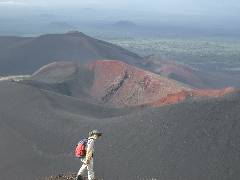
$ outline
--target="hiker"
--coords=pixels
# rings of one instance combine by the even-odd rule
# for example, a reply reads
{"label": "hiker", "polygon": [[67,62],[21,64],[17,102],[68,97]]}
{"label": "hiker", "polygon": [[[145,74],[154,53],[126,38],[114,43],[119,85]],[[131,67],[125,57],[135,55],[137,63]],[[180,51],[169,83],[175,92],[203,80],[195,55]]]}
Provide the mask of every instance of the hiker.
{"label": "hiker", "polygon": [[[93,167],[93,160],[94,148],[94,144],[97,139],[102,136],[102,132],[101,134],[98,130],[93,130],[89,132],[89,136],[88,139],[83,140],[79,142],[79,145],[82,141],[83,145],[82,148],[85,148],[84,151],[83,155],[79,155],[80,158],[83,163],[81,167],[78,172],[76,180],[83,180],[83,174],[86,169],[87,169],[88,173],[88,180],[93,180],[95,179]],[[86,148],[86,152],[85,150]]]}

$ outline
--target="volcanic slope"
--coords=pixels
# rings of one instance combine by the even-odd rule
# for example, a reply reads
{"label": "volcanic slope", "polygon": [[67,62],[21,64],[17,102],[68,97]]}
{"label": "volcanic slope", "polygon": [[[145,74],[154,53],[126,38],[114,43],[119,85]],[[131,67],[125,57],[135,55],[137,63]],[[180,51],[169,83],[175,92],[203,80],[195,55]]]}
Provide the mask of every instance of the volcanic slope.
{"label": "volcanic slope", "polygon": [[143,65],[144,69],[148,70],[157,74],[163,75],[163,76],[171,78],[181,82],[192,86],[196,88],[222,88],[230,86],[237,87],[239,87],[240,81],[240,74],[236,72],[224,71],[213,70],[203,69],[197,69],[188,65],[173,61],[167,60],[169,61],[158,59],[151,59],[151,57],[150,57],[145,60],[145,64]]}
{"label": "volcanic slope", "polygon": [[135,54],[118,46],[112,44],[107,42],[95,39],[84,34],[79,32],[70,32],[63,34],[52,34],[42,35],[38,37],[0,37],[0,74],[3,75],[29,74],[34,72],[34,71],[42,66],[54,61],[64,60],[69,61],[78,61],[84,63],[94,60],[105,59],[117,59],[132,64],[139,64],[142,58]]}
{"label": "volcanic slope", "polygon": [[46,177],[64,172],[76,172],[80,165],[79,160],[73,158],[73,145],[92,128],[97,128],[104,132],[103,138],[96,143],[95,166],[97,176],[106,180],[119,179],[133,180],[138,179],[161,179],[184,180],[188,179],[201,180],[210,180],[214,179],[223,180],[236,180],[240,175],[239,169],[240,163],[240,120],[240,93],[236,92],[219,98],[211,98],[185,101],[179,104],[159,108],[133,109],[112,109],[86,103],[76,99],[19,83],[6,81],[0,81],[0,88],[0,142],[0,157],[1,161],[0,168],[0,179],[17,179],[31,180],[40,177]]}
{"label": "volcanic slope", "polygon": [[218,90],[206,90],[194,89],[186,85],[172,79],[159,75],[150,72],[116,60],[101,60],[82,65],[72,62],[58,62],[52,63],[41,68],[33,74],[30,81],[27,81],[27,83],[43,89],[52,90],[66,95],[84,99],[88,101],[95,102],[109,106],[122,107],[144,106],[147,105],[159,106],[167,104],[173,104],[186,99],[191,96],[221,96],[234,90],[235,89],[229,88]]}
{"label": "volcanic slope", "polygon": [[72,152],[73,148],[80,137],[86,135],[89,129],[93,128],[102,121],[103,118],[108,118],[122,115],[132,111],[131,109],[125,110],[117,110],[98,106],[93,104],[89,104],[72,98],[47,91],[40,90],[36,88],[15,82],[5,81],[0,81],[0,129],[0,156],[1,160],[0,167],[0,179],[34,179],[47,173],[49,175],[53,173],[59,172],[62,168],[66,169],[76,167],[78,161],[74,161]]}

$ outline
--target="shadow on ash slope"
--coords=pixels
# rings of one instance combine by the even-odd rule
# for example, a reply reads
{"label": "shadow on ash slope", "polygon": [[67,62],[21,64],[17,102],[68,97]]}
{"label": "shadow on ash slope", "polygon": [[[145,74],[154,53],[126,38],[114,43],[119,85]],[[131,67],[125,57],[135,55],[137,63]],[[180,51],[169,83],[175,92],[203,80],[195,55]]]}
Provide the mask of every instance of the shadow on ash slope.
{"label": "shadow on ash slope", "polygon": [[87,133],[89,129],[98,128],[104,132],[104,136],[96,145],[97,150],[95,163],[96,175],[107,180],[124,179],[128,180],[148,178],[180,180],[192,179],[197,180],[210,180],[215,179],[234,180],[240,177],[239,167],[240,163],[240,115],[239,111],[240,105],[240,93],[236,92],[219,98],[210,98],[199,100],[188,100],[182,103],[158,108],[147,108],[117,109],[96,105],[77,99],[16,82],[2,81],[0,85],[0,158],[0,179],[18,179],[30,180],[49,176],[63,172],[76,172],[81,163],[73,157],[73,147],[78,140]]}

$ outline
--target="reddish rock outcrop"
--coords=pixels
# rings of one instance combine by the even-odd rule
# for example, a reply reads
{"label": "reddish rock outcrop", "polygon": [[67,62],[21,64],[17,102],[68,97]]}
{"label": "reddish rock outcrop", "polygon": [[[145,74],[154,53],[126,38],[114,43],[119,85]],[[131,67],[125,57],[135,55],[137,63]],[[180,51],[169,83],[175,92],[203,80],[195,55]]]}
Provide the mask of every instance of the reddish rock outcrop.
{"label": "reddish rock outcrop", "polygon": [[165,97],[154,102],[148,105],[150,106],[157,107],[170,104],[175,104],[185,100],[189,95],[189,92],[187,91],[183,91],[173,94],[169,94]]}
{"label": "reddish rock outcrop", "polygon": [[91,69],[94,73],[94,82],[90,92],[92,97],[96,97],[101,100],[101,101],[119,106],[133,106],[147,104],[159,99],[166,97],[168,94],[172,94],[180,92],[184,90],[190,90],[190,88],[174,80],[161,76],[155,74],[135,67],[124,63],[119,61],[107,60],[105,61],[97,61],[88,65],[89,69]]}
{"label": "reddish rock outcrop", "polygon": [[199,97],[220,97],[225,95],[229,93],[231,93],[235,91],[235,89],[231,87],[227,87],[229,88],[219,89],[203,89],[193,90],[192,92],[192,96]]}
{"label": "reddish rock outcrop", "polygon": [[216,89],[192,89],[189,87],[169,78],[152,73],[118,61],[113,61],[108,60],[104,61],[97,61],[88,65],[89,69],[93,70],[95,76],[93,85],[91,89],[91,95],[100,99],[105,103],[109,102],[115,105],[120,106],[132,106],[141,105],[160,106],[170,104],[174,104],[180,102],[184,100],[188,97],[219,97],[234,91],[234,88]]}
{"label": "reddish rock outcrop", "polygon": [[219,89],[197,89],[189,91],[184,91],[177,93],[173,94],[169,94],[165,97],[151,104],[149,104],[150,106],[157,107],[170,104],[175,104],[180,102],[183,101],[189,97],[215,97],[215,98],[223,96],[227,94],[232,93],[236,90],[235,89],[231,87],[227,87],[229,88]]}
{"label": "reddish rock outcrop", "polygon": [[[140,106],[151,106],[156,107],[170,104],[174,104],[183,101],[189,97],[218,97],[234,91],[233,87],[220,90],[208,89],[194,89],[186,85],[172,79],[146,71],[120,61],[112,60],[102,60],[83,65],[71,62],[63,62],[53,63],[44,67],[39,70],[32,76],[34,80],[41,81],[45,83],[57,83],[59,88],[59,84],[64,83],[64,87],[71,96],[80,97],[86,96],[92,99],[93,101],[102,103],[111,106],[119,107]],[[87,73],[88,78],[82,78],[82,76],[86,76]],[[87,83],[87,87],[85,87]]]}

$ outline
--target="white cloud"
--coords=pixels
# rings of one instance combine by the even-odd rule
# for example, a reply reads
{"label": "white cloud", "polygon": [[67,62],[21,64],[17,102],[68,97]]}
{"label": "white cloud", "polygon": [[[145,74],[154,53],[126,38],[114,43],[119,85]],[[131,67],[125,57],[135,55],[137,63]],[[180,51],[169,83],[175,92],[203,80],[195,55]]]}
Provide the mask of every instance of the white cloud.
{"label": "white cloud", "polygon": [[94,7],[94,6],[98,8],[99,7],[115,7],[119,6],[121,7],[127,5],[128,5],[129,2],[125,0],[67,0],[69,1],[64,0],[60,1],[54,0],[48,0],[50,1],[45,1],[46,4],[51,5],[57,5],[62,6],[60,5],[69,6],[76,6],[74,5],[85,7]]}
{"label": "white cloud", "polygon": [[114,7],[112,6],[120,7],[124,6],[128,4],[128,1],[124,0],[0,0],[0,5],[5,6],[15,6],[19,5],[36,6],[56,7],[72,7],[76,6],[85,7]]}
{"label": "white cloud", "polygon": [[17,1],[5,0],[0,0],[0,6],[13,6],[22,5],[26,5],[26,3],[21,1]]}

